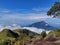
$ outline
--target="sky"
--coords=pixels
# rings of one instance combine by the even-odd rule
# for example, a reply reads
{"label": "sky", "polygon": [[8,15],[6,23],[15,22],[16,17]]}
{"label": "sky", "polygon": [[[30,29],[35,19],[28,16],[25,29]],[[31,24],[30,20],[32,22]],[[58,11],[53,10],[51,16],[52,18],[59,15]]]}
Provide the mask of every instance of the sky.
{"label": "sky", "polygon": [[56,25],[55,26],[60,24],[60,23],[59,19],[53,18],[51,17],[53,16],[47,16],[47,11],[53,6],[55,2],[60,2],[60,0],[0,0],[0,24],[15,24],[26,25],[36,22],[42,21],[43,20],[52,25]]}

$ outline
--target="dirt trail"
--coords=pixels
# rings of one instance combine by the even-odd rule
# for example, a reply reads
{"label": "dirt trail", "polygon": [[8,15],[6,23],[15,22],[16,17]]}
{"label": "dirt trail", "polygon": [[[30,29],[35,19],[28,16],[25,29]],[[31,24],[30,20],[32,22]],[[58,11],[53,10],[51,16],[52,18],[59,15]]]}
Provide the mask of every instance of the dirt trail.
{"label": "dirt trail", "polygon": [[60,43],[56,43],[47,41],[41,40],[43,41],[36,41],[35,40],[34,45],[60,45]]}

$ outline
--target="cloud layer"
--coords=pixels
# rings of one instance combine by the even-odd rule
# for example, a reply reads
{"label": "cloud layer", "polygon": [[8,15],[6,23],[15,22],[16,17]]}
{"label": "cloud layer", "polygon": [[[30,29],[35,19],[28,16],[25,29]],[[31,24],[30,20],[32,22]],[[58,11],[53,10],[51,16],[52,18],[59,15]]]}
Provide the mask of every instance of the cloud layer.
{"label": "cloud layer", "polygon": [[4,29],[12,29],[10,30],[19,29],[28,29],[29,30],[40,34],[42,31],[46,31],[47,35],[50,31],[44,29],[40,29],[33,27],[22,27],[16,24],[11,24],[13,25],[0,25],[0,31],[2,31]]}
{"label": "cloud layer", "polygon": [[[49,8],[43,8],[37,7],[39,8],[33,8],[29,10],[27,9],[15,9],[11,10],[7,9],[0,9],[0,24],[7,24],[5,25],[10,24],[14,24],[15,23],[21,25],[26,25],[36,22],[43,21],[41,20],[48,22],[48,23],[52,23],[51,25],[55,24],[53,25],[59,25],[60,23],[59,19],[54,18],[56,19],[52,18],[52,16],[47,16],[46,13]],[[55,23],[53,23],[53,22],[54,22]]]}
{"label": "cloud layer", "polygon": [[[23,9],[15,9],[11,10],[7,9],[0,9],[0,23],[7,24],[11,24],[15,23],[23,25],[22,24],[26,25],[24,24],[30,24],[30,23],[39,21],[43,20],[47,18],[52,18],[49,16],[47,16],[45,12],[42,11],[46,11],[46,10],[42,8],[43,9],[39,8],[32,8],[31,10]],[[46,7],[46,9],[47,9],[47,8]],[[41,12],[42,12],[42,13],[41,14]]]}

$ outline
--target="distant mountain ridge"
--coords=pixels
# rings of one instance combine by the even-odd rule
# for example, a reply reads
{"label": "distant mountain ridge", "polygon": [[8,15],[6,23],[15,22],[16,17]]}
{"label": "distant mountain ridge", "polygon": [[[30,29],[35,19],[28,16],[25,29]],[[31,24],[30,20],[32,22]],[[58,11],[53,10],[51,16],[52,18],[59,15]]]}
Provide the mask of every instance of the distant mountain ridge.
{"label": "distant mountain ridge", "polygon": [[39,21],[41,22],[37,22],[27,26],[28,27],[35,27],[40,29],[51,30],[57,29],[55,27],[51,26],[47,23],[44,21]]}
{"label": "distant mountain ridge", "polygon": [[[24,38],[24,36],[30,37],[31,35],[32,37],[36,35],[39,35],[38,33],[26,29],[15,29],[15,30],[10,30],[10,29],[3,29],[2,31],[0,31],[0,39],[6,39],[7,37],[9,40],[11,38],[13,39],[13,38],[23,37]],[[33,35],[33,36],[32,36]]]}

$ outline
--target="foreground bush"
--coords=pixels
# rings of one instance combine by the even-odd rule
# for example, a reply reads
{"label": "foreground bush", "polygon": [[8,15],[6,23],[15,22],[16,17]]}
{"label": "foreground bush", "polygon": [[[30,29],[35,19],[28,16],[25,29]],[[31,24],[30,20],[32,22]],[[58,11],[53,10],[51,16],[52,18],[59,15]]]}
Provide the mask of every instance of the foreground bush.
{"label": "foreground bush", "polygon": [[43,31],[41,33],[42,38],[45,38],[47,34],[45,33],[47,32]]}
{"label": "foreground bush", "polygon": [[10,40],[0,40],[0,45],[11,45]]}

